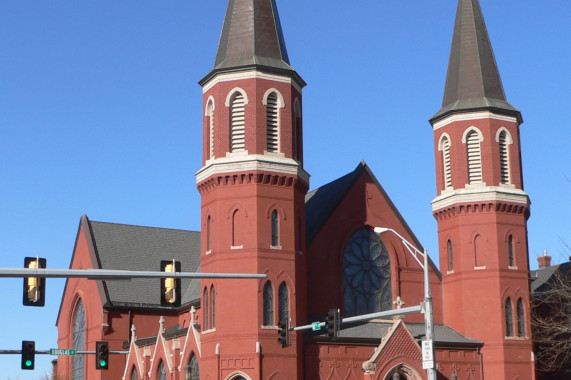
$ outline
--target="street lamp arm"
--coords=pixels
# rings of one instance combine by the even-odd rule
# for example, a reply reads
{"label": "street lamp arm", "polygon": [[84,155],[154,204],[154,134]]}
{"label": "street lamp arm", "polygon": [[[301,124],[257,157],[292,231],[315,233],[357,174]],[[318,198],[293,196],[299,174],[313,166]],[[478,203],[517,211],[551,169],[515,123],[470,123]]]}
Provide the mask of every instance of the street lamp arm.
{"label": "street lamp arm", "polygon": [[[380,227],[375,227],[374,230],[375,233],[379,234],[379,235],[389,231],[393,233],[399,237],[406,248],[412,255],[421,267],[423,270],[425,265],[423,262],[428,260],[424,260],[426,253],[419,250],[411,243],[409,242],[401,235],[395,230],[390,228]],[[423,258],[422,262],[419,256]]]}

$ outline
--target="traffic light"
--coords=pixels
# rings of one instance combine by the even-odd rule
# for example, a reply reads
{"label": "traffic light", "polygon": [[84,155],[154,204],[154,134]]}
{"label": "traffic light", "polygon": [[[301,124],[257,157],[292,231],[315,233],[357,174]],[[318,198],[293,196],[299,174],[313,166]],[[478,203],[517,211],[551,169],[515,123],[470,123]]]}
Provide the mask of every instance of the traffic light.
{"label": "traffic light", "polygon": [[[28,306],[38,306],[43,307],[45,304],[45,278],[33,277],[25,277],[23,280],[23,305]],[[45,268],[47,262],[45,258],[31,257],[26,257],[25,259],[24,268],[34,269]]]}
{"label": "traffic light", "polygon": [[106,370],[108,369],[109,361],[109,347],[108,342],[102,341],[97,341],[96,344],[96,369],[101,370]]}
{"label": "traffic light", "polygon": [[[161,305],[164,306],[176,307],[180,307],[181,303],[181,282],[180,278],[176,278],[161,278]],[[166,272],[181,272],[181,262],[173,260],[172,261],[162,260],[161,263],[161,271]]]}
{"label": "traffic light", "polygon": [[33,370],[35,365],[35,341],[22,341],[21,358],[21,370]]}
{"label": "traffic light", "polygon": [[327,331],[327,335],[332,339],[337,337],[340,326],[341,321],[340,320],[340,313],[339,309],[332,308],[334,309],[330,309],[326,315],[325,326]]}
{"label": "traffic light", "polygon": [[283,320],[278,323],[278,341],[282,346],[284,348],[288,346],[289,346],[289,320]]}

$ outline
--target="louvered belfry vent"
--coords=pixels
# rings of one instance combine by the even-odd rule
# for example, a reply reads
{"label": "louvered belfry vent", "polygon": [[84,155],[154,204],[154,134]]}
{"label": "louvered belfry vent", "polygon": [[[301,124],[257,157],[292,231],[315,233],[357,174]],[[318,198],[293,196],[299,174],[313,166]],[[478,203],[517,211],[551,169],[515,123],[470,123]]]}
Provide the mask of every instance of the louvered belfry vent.
{"label": "louvered belfry vent", "polygon": [[449,139],[445,137],[442,142],[443,159],[444,169],[444,181],[445,189],[449,189],[452,188],[452,181],[451,166],[450,147],[450,143]]}
{"label": "louvered belfry vent", "polygon": [[273,93],[268,96],[267,101],[267,152],[279,152],[279,131],[278,108],[277,97],[275,93]]}
{"label": "louvered belfry vent", "polygon": [[481,156],[480,139],[478,134],[475,130],[468,133],[467,140],[467,148],[468,170],[468,184],[482,183],[482,171]]}
{"label": "louvered belfry vent", "polygon": [[245,107],[244,96],[239,93],[232,98],[231,107],[231,152],[237,152],[245,150]]}
{"label": "louvered belfry vent", "polygon": [[499,136],[499,145],[500,159],[501,181],[502,184],[510,184],[509,160],[509,156],[507,136],[506,132],[502,131]]}
{"label": "louvered belfry vent", "polygon": [[207,111],[209,126],[208,125],[209,132],[209,157],[210,159],[214,158],[214,119],[213,104],[210,102],[208,106],[208,113]]}

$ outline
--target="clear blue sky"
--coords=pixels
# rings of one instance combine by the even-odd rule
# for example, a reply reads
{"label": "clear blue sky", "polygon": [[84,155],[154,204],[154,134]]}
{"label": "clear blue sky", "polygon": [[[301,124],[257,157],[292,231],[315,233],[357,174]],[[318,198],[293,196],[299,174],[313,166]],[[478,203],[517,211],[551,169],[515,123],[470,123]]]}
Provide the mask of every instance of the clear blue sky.
{"label": "clear blue sky", "polygon": [[[197,82],[212,69],[227,2],[217,1],[1,0],[0,11],[0,267],[22,267],[25,255],[46,257],[50,268],[68,268],[80,217],[84,213],[92,220],[195,230],[199,229],[199,197],[193,176],[201,165],[201,89]],[[435,197],[434,160],[432,130],[427,120],[440,108],[457,1],[403,1],[277,0],[291,63],[308,84],[304,91],[305,164],[313,189],[353,170],[362,159],[366,161],[422,243],[436,260],[436,226],[429,203]],[[529,225],[529,254],[532,268],[543,250],[548,250],[557,264],[569,256],[559,241],[571,242],[571,126],[569,121],[571,78],[570,30],[571,4],[568,0],[480,0],[508,100],[523,113],[524,123],[521,128],[525,189],[533,201]],[[37,349],[56,348],[56,319],[65,280],[53,279],[47,282],[47,306],[39,309],[21,306],[21,279],[0,279],[4,295],[0,316],[0,349],[19,349],[21,340],[36,340]],[[50,369],[51,356],[37,356],[37,371],[20,371],[20,355],[0,356],[1,379],[37,380]]]}

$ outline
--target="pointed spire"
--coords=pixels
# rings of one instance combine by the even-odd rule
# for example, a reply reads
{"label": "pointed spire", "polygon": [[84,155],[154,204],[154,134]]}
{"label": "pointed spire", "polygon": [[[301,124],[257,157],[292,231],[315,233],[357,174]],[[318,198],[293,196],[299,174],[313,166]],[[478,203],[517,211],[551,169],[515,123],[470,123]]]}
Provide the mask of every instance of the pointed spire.
{"label": "pointed spire", "polygon": [[442,108],[432,117],[431,123],[451,113],[488,109],[509,114],[517,117],[518,121],[522,122],[520,112],[506,101],[505,95],[480,6],[478,0],[459,0],[450,55]]}
{"label": "pointed spire", "polygon": [[202,82],[208,79],[217,72],[239,70],[255,67],[272,71],[296,73],[290,65],[276,4],[274,0],[229,0],[226,14],[217,52],[214,69]]}

